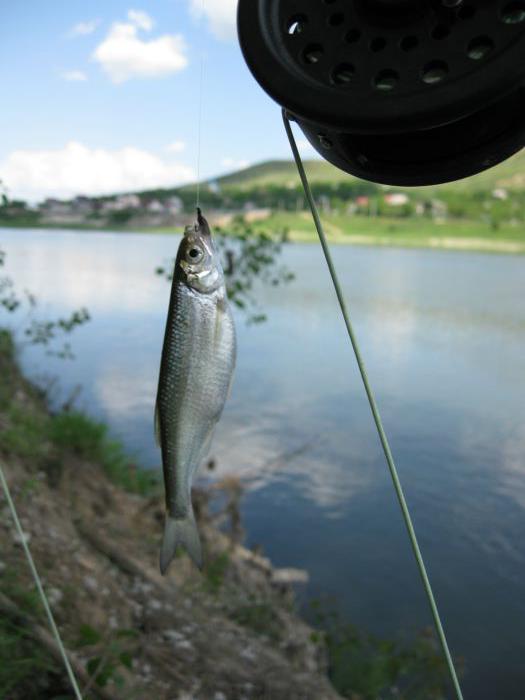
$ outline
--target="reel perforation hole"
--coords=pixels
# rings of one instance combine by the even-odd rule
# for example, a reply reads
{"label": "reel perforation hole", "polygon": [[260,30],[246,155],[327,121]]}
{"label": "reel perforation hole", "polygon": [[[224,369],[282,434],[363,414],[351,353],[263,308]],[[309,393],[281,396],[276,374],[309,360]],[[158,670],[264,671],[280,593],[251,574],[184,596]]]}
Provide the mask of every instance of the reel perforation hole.
{"label": "reel perforation hole", "polygon": [[523,146],[525,139],[525,0],[298,0],[239,0],[238,25],[242,52],[258,83],[293,116],[323,157],[344,170],[377,182],[399,185],[433,184],[463,177],[495,164]]}
{"label": "reel perforation hole", "polygon": [[300,15],[294,15],[288,20],[287,25],[287,32],[289,36],[296,36],[303,33],[306,29],[308,23],[308,19],[306,15],[298,14]]}
{"label": "reel perforation hole", "polygon": [[525,2],[517,1],[507,2],[503,8],[501,14],[502,21],[506,24],[518,24],[525,21]]}

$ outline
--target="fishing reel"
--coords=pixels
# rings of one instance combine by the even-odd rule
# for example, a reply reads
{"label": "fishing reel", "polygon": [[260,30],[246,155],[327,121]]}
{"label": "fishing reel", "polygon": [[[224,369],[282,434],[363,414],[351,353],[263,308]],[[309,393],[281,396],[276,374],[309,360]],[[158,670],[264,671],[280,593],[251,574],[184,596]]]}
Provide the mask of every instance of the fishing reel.
{"label": "fishing reel", "polygon": [[347,172],[373,182],[408,186],[437,184],[471,176],[504,160],[525,146],[525,0],[245,0],[238,0],[238,33],[245,60],[258,83],[299,125],[310,143],[323,158]]}

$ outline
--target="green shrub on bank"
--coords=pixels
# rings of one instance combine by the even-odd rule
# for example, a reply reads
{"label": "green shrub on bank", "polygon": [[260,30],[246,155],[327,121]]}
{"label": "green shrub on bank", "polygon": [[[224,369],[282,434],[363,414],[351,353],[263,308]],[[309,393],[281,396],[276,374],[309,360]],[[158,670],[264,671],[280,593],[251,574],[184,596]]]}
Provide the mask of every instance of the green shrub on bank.
{"label": "green shrub on bank", "polygon": [[425,630],[407,642],[383,639],[363,631],[353,625],[344,623],[336,612],[329,610],[322,601],[314,600],[311,604],[313,622],[322,629],[323,633],[314,632],[312,640],[326,646],[329,659],[329,678],[342,697],[364,700],[447,700],[448,673],[445,661],[432,629]]}
{"label": "green shrub on bank", "polygon": [[61,472],[61,464],[72,454],[82,459],[100,464],[110,479],[117,485],[130,492],[145,495],[152,492],[158,482],[156,475],[133,465],[119,442],[110,438],[106,426],[79,412],[62,412],[52,416],[46,409],[41,396],[21,375],[16,363],[14,342],[10,333],[0,329],[0,370],[2,378],[0,385],[0,407],[4,420],[0,441],[0,451],[7,456],[13,455],[30,461],[33,468],[51,472],[55,484]]}

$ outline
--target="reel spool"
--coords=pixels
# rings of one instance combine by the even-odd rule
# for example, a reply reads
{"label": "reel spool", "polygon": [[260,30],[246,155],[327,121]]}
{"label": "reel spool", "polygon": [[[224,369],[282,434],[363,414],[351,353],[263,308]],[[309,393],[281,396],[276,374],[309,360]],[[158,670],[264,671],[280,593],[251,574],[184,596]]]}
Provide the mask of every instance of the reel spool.
{"label": "reel spool", "polygon": [[248,66],[260,85],[300,126],[309,142],[325,159],[348,173],[379,183],[410,186],[438,184],[473,175],[504,160],[525,146],[525,0],[279,0],[238,0],[238,30],[241,47]]}

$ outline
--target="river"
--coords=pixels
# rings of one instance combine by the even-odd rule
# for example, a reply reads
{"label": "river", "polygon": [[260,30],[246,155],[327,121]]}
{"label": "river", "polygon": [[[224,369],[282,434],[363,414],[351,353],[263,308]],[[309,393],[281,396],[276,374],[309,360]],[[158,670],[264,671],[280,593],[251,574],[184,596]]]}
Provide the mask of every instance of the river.
{"label": "river", "polygon": [[[525,694],[525,549],[522,538],[525,531],[525,257],[453,252],[341,246],[333,248],[353,320],[406,493],[453,654],[465,658],[464,698],[522,700]],[[283,258],[297,278],[287,287],[261,290],[260,301],[269,321],[251,327],[237,314],[239,349],[235,384],[212,448],[218,474],[235,473],[250,477],[241,508],[249,545],[259,544],[276,565],[306,568],[312,577],[301,598],[332,597],[346,618],[380,635],[411,634],[432,623],[362,385],[318,246],[287,245]],[[33,377],[60,375],[55,401],[82,385],[77,405],[105,421],[142,466],[159,468],[159,455],[153,439],[152,418],[169,287],[153,270],[175,254],[179,239],[165,235],[0,229],[0,247],[7,252],[6,272],[37,295],[47,316],[63,314],[83,305],[89,308],[93,320],[70,338],[77,358],[71,362],[48,358],[42,350],[28,348],[22,355],[24,369]]]}

